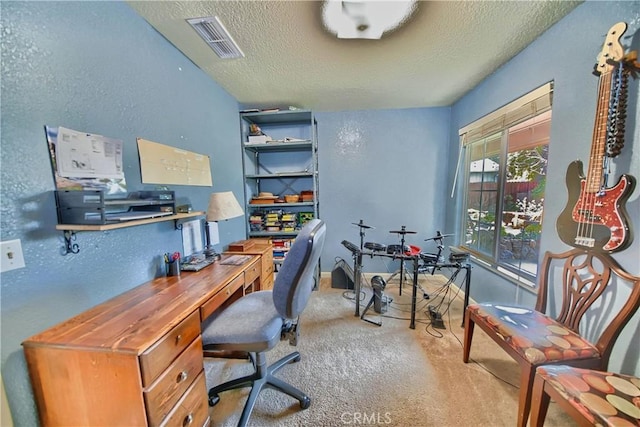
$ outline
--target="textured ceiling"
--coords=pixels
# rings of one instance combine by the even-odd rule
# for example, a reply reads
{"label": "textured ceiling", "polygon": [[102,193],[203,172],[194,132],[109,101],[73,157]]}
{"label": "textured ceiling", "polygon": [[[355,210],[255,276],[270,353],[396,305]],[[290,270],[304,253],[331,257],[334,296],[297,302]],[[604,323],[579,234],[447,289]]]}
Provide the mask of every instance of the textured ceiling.
{"label": "textured ceiling", "polygon": [[[255,108],[295,106],[320,111],[409,108],[451,105],[578,5],[581,1],[420,1],[415,13],[402,28],[384,35],[381,40],[350,40],[338,39],[326,31],[321,22],[321,1],[128,1],[130,5],[166,38],[245,106]],[[185,19],[218,15],[247,57],[223,61],[212,51],[187,23]]]}

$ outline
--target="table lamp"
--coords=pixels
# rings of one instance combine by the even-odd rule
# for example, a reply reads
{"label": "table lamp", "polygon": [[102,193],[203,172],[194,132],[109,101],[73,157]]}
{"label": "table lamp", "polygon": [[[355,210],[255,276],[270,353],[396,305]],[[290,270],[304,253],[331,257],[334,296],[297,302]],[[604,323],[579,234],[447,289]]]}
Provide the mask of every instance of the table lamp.
{"label": "table lamp", "polygon": [[214,245],[220,243],[218,228],[218,221],[226,220],[244,215],[244,212],[231,190],[226,192],[211,193],[206,214],[206,225],[205,229],[206,239],[206,246],[204,250],[204,254],[207,258],[219,256],[214,249]]}

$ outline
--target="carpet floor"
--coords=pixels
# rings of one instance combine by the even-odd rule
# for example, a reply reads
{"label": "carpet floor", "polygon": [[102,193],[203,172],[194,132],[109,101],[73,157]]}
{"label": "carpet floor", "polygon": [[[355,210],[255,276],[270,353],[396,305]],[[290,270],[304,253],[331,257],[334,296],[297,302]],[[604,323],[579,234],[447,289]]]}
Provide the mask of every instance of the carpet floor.
{"label": "carpet floor", "polygon": [[[519,370],[517,364],[477,327],[474,336],[470,364],[462,363],[462,295],[455,286],[446,286],[446,277],[437,275],[421,277],[415,330],[409,328],[411,286],[404,285],[401,297],[397,280],[388,284],[384,294],[392,299],[383,315],[374,312],[373,307],[367,312],[367,319],[383,323],[380,327],[355,317],[355,300],[353,291],[331,288],[328,279],[323,279],[319,290],[313,293],[301,320],[300,339],[297,348],[282,340],[268,355],[270,363],[293,351],[300,351],[302,360],[283,367],[276,376],[306,392],[311,397],[311,407],[302,411],[297,400],[271,389],[264,390],[259,397],[249,422],[249,426],[338,426],[342,425],[433,426],[514,426],[517,418]],[[212,426],[236,426],[249,390],[245,388],[221,393],[219,403],[210,410]],[[252,372],[252,365],[246,360],[205,358],[207,388]],[[546,426],[572,426],[577,425],[552,402],[547,417]],[[442,315],[445,329],[434,328],[428,315],[428,305],[435,306]],[[361,314],[371,295],[371,287],[364,286],[364,293],[361,297]],[[425,291],[430,299],[422,297]]]}

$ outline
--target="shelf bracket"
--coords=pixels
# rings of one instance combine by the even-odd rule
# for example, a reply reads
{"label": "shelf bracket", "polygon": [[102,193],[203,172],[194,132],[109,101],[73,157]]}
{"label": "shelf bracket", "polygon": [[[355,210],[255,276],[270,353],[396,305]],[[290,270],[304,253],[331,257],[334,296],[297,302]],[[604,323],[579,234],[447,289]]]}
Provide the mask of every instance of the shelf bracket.
{"label": "shelf bracket", "polygon": [[61,250],[62,255],[65,256],[70,253],[76,254],[80,251],[78,243],[74,243],[77,237],[75,231],[71,230],[65,230],[64,233],[65,246]]}
{"label": "shelf bracket", "polygon": [[205,217],[206,213],[204,212],[196,212],[195,215],[188,218],[178,218],[174,219],[174,224],[175,230],[182,230],[184,222],[192,221],[197,219],[199,217]]}

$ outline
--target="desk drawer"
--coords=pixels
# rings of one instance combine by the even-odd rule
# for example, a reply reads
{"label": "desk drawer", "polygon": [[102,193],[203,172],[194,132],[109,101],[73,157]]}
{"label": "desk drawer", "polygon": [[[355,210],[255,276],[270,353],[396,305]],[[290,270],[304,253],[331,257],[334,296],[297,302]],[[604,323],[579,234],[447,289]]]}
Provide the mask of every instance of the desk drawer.
{"label": "desk drawer", "polygon": [[260,276],[261,272],[261,268],[260,259],[256,259],[245,271],[245,277],[244,281],[245,287],[253,283]]}
{"label": "desk drawer", "polygon": [[144,393],[145,404],[147,409],[148,418],[150,426],[156,426],[160,424],[167,414],[169,414],[177,402],[193,382],[193,381],[203,369],[203,358],[202,341],[199,335],[191,344],[161,375]]}
{"label": "desk drawer", "polygon": [[195,338],[200,335],[200,320],[198,310],[193,313],[143,353],[140,357],[140,361],[143,384],[146,387],[152,383],[188,345],[192,343]]}
{"label": "desk drawer", "polygon": [[262,255],[262,271],[261,276],[263,277],[267,277],[272,274],[274,270],[273,259],[273,254],[272,250],[269,250]]}
{"label": "desk drawer", "polygon": [[234,278],[231,282],[212,297],[200,307],[200,321],[204,321],[208,317],[217,309],[237,290],[243,287],[245,282],[245,277],[243,273]]}
{"label": "desk drawer", "polygon": [[199,427],[209,425],[208,401],[205,377],[203,370],[198,377],[162,424],[161,427]]}
{"label": "desk drawer", "polygon": [[261,276],[260,281],[260,290],[271,290],[273,289],[274,281],[274,277],[272,273],[271,275],[264,277],[266,276]]}

